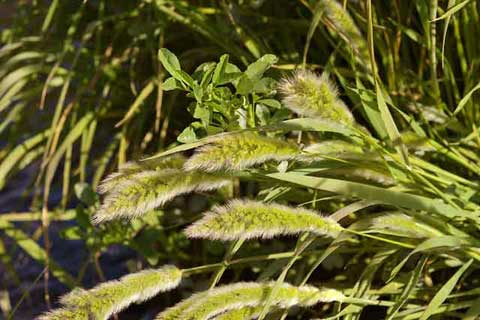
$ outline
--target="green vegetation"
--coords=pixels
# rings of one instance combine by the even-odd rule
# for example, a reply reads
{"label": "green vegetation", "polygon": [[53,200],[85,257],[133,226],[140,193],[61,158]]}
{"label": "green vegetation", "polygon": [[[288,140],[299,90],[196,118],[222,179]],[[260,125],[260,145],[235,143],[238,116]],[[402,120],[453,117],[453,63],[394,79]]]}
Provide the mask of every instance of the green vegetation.
{"label": "green vegetation", "polygon": [[[13,319],[34,304],[14,262],[21,251],[46,269],[30,285],[42,284],[41,319],[107,319],[117,313],[120,319],[130,305],[159,297],[154,312],[145,304],[135,310],[135,318],[180,319],[477,319],[480,315],[480,88],[480,2],[472,0],[373,1],[311,0],[285,1],[204,1],[150,0],[126,1],[0,1],[0,5],[16,13],[2,24],[0,58],[0,192],[13,191],[17,196],[9,208],[30,208],[26,213],[0,213],[0,262],[6,285],[20,287],[21,295],[12,300],[10,286],[0,290],[0,308],[6,319]],[[56,243],[50,235],[59,228],[64,241],[80,240],[88,258],[73,273],[51,255]],[[137,254],[128,261],[130,274],[108,282],[100,258],[115,244],[133,249]],[[52,277],[73,290],[60,299],[51,290]],[[99,284],[85,291],[84,276],[92,266]]]}

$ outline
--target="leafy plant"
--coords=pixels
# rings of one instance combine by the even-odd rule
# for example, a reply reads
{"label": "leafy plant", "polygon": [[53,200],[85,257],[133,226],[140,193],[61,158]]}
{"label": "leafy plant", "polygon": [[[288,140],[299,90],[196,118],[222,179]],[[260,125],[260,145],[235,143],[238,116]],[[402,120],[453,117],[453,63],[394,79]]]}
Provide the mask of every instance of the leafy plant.
{"label": "leafy plant", "polygon": [[[17,280],[13,257],[17,247],[45,267],[44,278],[44,301],[49,305],[49,274],[70,287],[80,286],[87,267],[92,263],[102,283],[90,290],[74,290],[64,299],[67,303],[42,317],[79,318],[106,317],[168,289],[170,299],[160,302],[158,318],[272,319],[299,318],[474,319],[479,316],[478,268],[480,256],[479,154],[478,53],[479,1],[456,1],[210,1],[144,0],[114,3],[102,0],[78,3],[57,1],[16,2],[16,17],[2,30],[0,56],[0,189],[13,187],[17,177],[36,165],[32,181],[24,187],[32,212],[0,214],[0,229],[9,239],[0,239],[0,257],[9,278]],[[61,232],[66,239],[84,240],[89,254],[75,278],[52,259],[49,225],[66,219],[76,222]],[[134,248],[139,255],[131,274],[113,283],[104,278],[98,257],[114,243]],[[17,285],[24,293],[11,311],[2,300],[1,309],[11,319],[29,291]],[[153,266],[171,264],[179,266],[142,272],[144,261]],[[154,274],[162,278],[145,293],[143,285]],[[21,229],[38,219],[42,225],[33,224],[31,235]],[[175,273],[174,281],[164,281],[164,270]],[[114,289],[116,294],[105,296],[101,291]],[[76,198],[83,202],[72,211]],[[41,234],[45,245],[36,244]]]}
{"label": "leafy plant", "polygon": [[[480,259],[480,247],[470,223],[478,224],[477,203],[463,201],[460,195],[450,194],[444,201],[433,198],[441,186],[442,177],[447,171],[408,152],[408,165],[400,151],[386,141],[381,141],[357,124],[345,103],[339,99],[335,88],[325,76],[302,71],[290,78],[279,82],[284,106],[297,113],[313,117],[279,121],[247,129],[234,120],[234,126],[219,126],[220,122],[208,124],[217,126],[218,130],[235,129],[231,132],[219,133],[184,144],[146,160],[124,166],[120,171],[106,179],[101,190],[106,191],[102,206],[95,216],[96,222],[125,217],[135,217],[165,203],[180,193],[216,189],[221,186],[210,181],[210,175],[229,176],[228,181],[254,184],[256,201],[233,199],[224,206],[217,206],[184,230],[188,237],[232,242],[221,264],[204,265],[181,270],[184,278],[200,272],[213,272],[209,289],[196,294],[159,314],[157,319],[207,319],[231,317],[263,319],[269,314],[285,318],[293,306],[308,307],[320,302],[337,305],[327,313],[334,317],[357,318],[365,306],[374,305],[386,307],[386,316],[391,319],[406,316],[423,319],[435,314],[444,312],[441,306],[455,310],[474,306],[476,293],[470,298],[463,299],[455,297],[469,296],[469,282]],[[372,260],[362,273],[350,276],[345,274],[345,280],[331,282],[327,290],[305,285],[329,256],[346,254],[347,250],[372,255]],[[268,239],[280,235],[298,235],[295,249],[291,252],[234,258],[246,243],[259,238]],[[235,283],[216,287],[231,265],[258,261],[266,275],[251,283]],[[168,50],[161,49],[160,59],[173,78],[167,79],[166,84],[176,80],[176,87],[194,95],[198,82],[180,70],[178,60]],[[425,263],[428,258],[434,266],[458,266],[465,263],[449,281],[428,287],[419,277],[420,273],[431,274]],[[315,210],[324,197],[354,201],[327,217],[321,216]],[[380,289],[372,289],[375,275],[381,268],[388,278]],[[422,260],[421,268],[410,272],[407,261]],[[178,154],[194,148],[194,154],[185,159]],[[346,128],[332,133],[325,129],[326,122],[331,127]],[[302,131],[303,135],[293,142],[293,131]],[[426,307],[429,295],[434,294],[435,286],[441,287]],[[403,291],[392,291],[389,286],[397,283]],[[277,204],[286,202],[296,203],[299,208]],[[101,299],[92,296],[90,304],[98,303]],[[369,206],[370,212],[354,213]],[[222,60],[210,69],[218,70]],[[247,94],[255,95],[254,85]],[[397,266],[388,264],[389,260],[398,262]],[[299,287],[288,284],[287,280],[297,283]],[[198,187],[204,184],[215,186],[210,188]],[[459,291],[452,294],[455,284]],[[425,295],[414,294],[414,289]],[[180,181],[182,187],[175,192]],[[313,206],[306,210],[300,206]]]}

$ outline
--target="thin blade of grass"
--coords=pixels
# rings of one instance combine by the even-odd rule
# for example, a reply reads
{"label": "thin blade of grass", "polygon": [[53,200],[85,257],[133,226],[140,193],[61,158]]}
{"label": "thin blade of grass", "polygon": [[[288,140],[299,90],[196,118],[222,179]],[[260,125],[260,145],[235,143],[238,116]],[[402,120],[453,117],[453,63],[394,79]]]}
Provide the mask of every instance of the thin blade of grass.
{"label": "thin blade of grass", "polygon": [[274,173],[265,175],[268,177],[297,184],[305,187],[332,192],[354,198],[359,198],[372,201],[377,201],[382,203],[404,208],[419,210],[423,210],[445,216],[449,218],[460,217],[480,221],[477,214],[453,207],[438,199],[433,199],[421,196],[391,190],[355,182],[326,178],[307,176],[290,172],[285,173]]}
{"label": "thin blade of grass", "polygon": [[456,272],[442,287],[435,295],[422,315],[419,320],[427,320],[430,316],[434,314],[436,310],[440,307],[447,298],[454,288],[457,283],[460,279],[463,274],[470,266],[473,262],[473,259],[470,259],[469,261],[456,271]]}
{"label": "thin blade of grass", "polygon": [[[33,240],[29,236],[9,222],[2,219],[0,219],[0,229],[8,236],[12,239],[30,256],[35,260],[44,266],[46,262],[46,252]],[[71,288],[75,285],[75,278],[57,264],[50,258],[49,267],[52,273],[58,280],[66,285]]]}
{"label": "thin blade of grass", "polygon": [[412,271],[407,283],[405,285],[403,290],[394,306],[390,308],[389,312],[386,317],[386,320],[391,320],[395,317],[398,312],[405,304],[410,296],[411,293],[415,287],[419,279],[428,259],[428,256],[423,256],[417,264],[414,270]]}

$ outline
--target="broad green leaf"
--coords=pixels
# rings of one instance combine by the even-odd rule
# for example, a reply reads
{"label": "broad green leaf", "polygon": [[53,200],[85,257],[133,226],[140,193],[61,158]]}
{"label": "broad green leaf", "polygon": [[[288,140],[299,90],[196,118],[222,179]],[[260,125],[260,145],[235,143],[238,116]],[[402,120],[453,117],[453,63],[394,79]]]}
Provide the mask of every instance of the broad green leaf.
{"label": "broad green leaf", "polygon": [[181,70],[181,66],[179,61],[178,59],[172,52],[165,48],[161,48],[158,53],[159,60],[160,60],[163,66],[171,75],[175,77],[179,70]]}
{"label": "broad green leaf", "polygon": [[181,68],[180,63],[178,59],[172,52],[165,48],[161,48],[158,53],[158,57],[163,66],[171,76],[187,85],[191,88],[193,87],[193,79],[185,72]]}
{"label": "broad green leaf", "polygon": [[183,88],[180,81],[179,81],[173,77],[170,77],[164,81],[162,85],[162,90],[167,91],[169,91],[177,89],[183,89]]}
{"label": "broad green leaf", "polygon": [[257,103],[265,105],[276,109],[280,109],[282,107],[281,103],[277,100],[273,99],[261,99],[257,101]]}
{"label": "broad green leaf", "polygon": [[228,63],[229,57],[226,53],[220,57],[220,62],[216,65],[212,79],[212,84],[215,86],[219,84],[224,76],[226,68]]}
{"label": "broad green leaf", "polygon": [[274,64],[278,61],[278,59],[275,55],[269,54],[263,56],[253,63],[248,66],[246,71],[244,72],[247,77],[252,80],[257,80],[261,78],[265,72],[266,71]]}
{"label": "broad green leaf", "polygon": [[187,143],[192,143],[198,140],[194,129],[192,126],[188,126],[178,135],[177,140],[178,142],[189,144]]}

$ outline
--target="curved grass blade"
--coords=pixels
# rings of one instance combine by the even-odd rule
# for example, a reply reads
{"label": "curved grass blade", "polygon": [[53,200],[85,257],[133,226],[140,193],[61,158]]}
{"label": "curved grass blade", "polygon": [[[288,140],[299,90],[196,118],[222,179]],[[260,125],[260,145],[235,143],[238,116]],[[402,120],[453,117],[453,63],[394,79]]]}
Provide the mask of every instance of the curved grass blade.
{"label": "curved grass blade", "polygon": [[401,308],[402,308],[409,298],[411,293],[417,284],[428,259],[428,256],[423,256],[417,264],[414,270],[412,271],[408,281],[405,285],[395,305],[390,308],[388,313],[385,320],[392,320],[396,315]]}
{"label": "curved grass blade", "polygon": [[426,320],[435,313],[436,310],[441,306],[448,296],[452,291],[462,275],[470,266],[473,262],[473,259],[470,259],[469,261],[456,271],[454,275],[447,281],[435,295],[427,307],[427,308],[421,316],[419,320]]}
{"label": "curved grass blade", "polygon": [[298,173],[293,172],[267,174],[267,177],[289,182],[306,187],[341,194],[353,198],[359,198],[372,201],[376,201],[402,208],[407,208],[417,210],[423,210],[445,216],[448,218],[461,217],[479,222],[480,218],[471,212],[453,207],[438,199],[433,199],[408,193],[400,192],[365,184],[334,179],[306,176]]}

